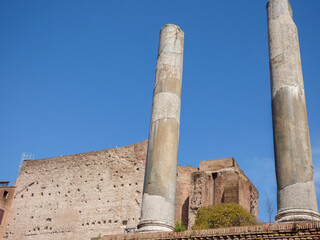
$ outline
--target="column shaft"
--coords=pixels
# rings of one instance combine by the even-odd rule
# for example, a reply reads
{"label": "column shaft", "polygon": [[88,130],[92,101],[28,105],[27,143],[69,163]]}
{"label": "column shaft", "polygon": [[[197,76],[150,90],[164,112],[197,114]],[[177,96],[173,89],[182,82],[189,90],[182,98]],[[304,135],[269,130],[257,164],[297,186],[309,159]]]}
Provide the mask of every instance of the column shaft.
{"label": "column shaft", "polygon": [[296,26],[292,18],[292,12],[290,4],[288,0],[269,0],[267,7],[268,15],[269,51],[271,83],[273,127],[275,159],[277,181],[278,211],[276,218],[278,222],[290,221],[320,220],[318,212],[315,190],[313,175],[313,169],[307,115],[300,53],[298,35]]}
{"label": "column shaft", "polygon": [[168,24],[163,27],[160,33],[160,38],[153,99],[152,112],[150,127],[147,157],[141,215],[141,219],[138,227],[139,231],[145,232],[156,231],[170,231],[174,230],[174,222],[176,182],[176,174],[178,153],[180,114],[183,53],[184,41],[184,34],[178,26]]}

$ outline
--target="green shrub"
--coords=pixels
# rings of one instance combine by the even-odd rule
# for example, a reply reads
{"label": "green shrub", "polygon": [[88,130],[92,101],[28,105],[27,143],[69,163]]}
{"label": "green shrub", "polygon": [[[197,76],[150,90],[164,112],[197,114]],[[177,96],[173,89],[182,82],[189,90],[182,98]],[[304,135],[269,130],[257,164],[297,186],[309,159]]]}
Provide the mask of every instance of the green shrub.
{"label": "green shrub", "polygon": [[246,210],[238,204],[219,204],[217,205],[209,206],[200,208],[197,213],[195,224],[192,228],[196,230],[199,229],[203,229],[216,228],[227,227],[238,226],[253,225],[257,224],[256,219]]}
{"label": "green shrub", "polygon": [[187,230],[187,229],[183,222],[181,221],[176,221],[175,224],[175,232],[182,232]]}

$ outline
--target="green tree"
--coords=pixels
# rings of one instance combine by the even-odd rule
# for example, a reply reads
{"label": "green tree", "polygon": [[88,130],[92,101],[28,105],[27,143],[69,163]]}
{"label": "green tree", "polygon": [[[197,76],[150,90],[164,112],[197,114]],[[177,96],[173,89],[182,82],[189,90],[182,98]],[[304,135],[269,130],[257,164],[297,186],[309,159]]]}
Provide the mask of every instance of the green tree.
{"label": "green tree", "polygon": [[227,227],[238,226],[253,225],[257,224],[257,220],[246,210],[238,204],[220,204],[216,205],[210,206],[200,208],[197,213],[195,224],[192,229],[203,229],[216,228]]}

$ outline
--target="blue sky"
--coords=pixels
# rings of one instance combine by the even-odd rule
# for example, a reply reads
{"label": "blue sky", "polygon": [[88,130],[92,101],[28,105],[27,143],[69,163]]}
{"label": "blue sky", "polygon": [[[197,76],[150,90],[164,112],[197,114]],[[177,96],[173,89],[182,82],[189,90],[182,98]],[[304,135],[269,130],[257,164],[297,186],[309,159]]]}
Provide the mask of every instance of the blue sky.
{"label": "blue sky", "polygon": [[[66,155],[128,145],[148,138],[149,125],[160,27],[168,23],[178,24],[185,33],[185,43],[179,157],[178,164],[198,166],[199,161],[233,156],[260,192],[260,218],[266,221],[265,206],[266,194],[276,204],[276,189],[273,156],[272,124],[267,32],[266,0],[168,1],[128,1],[85,1],[79,0],[61,1],[0,1],[0,130],[0,163],[2,167],[1,180],[9,180],[13,183],[16,178],[21,155],[25,151],[33,153],[36,159]],[[295,22],[298,27],[305,87],[318,200],[320,200],[320,57],[320,0],[291,0]]]}

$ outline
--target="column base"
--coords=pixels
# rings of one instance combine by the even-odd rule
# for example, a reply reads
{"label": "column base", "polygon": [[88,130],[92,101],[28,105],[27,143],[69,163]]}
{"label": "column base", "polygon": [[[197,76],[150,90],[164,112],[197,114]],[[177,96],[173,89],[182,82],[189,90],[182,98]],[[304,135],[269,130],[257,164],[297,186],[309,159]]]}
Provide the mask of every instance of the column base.
{"label": "column base", "polygon": [[138,228],[138,232],[165,232],[174,231],[174,226],[171,224],[166,222],[158,221],[146,220],[140,222],[137,227]]}
{"label": "column base", "polygon": [[317,212],[313,210],[303,209],[281,209],[283,210],[279,210],[275,218],[276,222],[280,223],[282,222],[286,222],[305,221],[320,221],[320,214]]}

